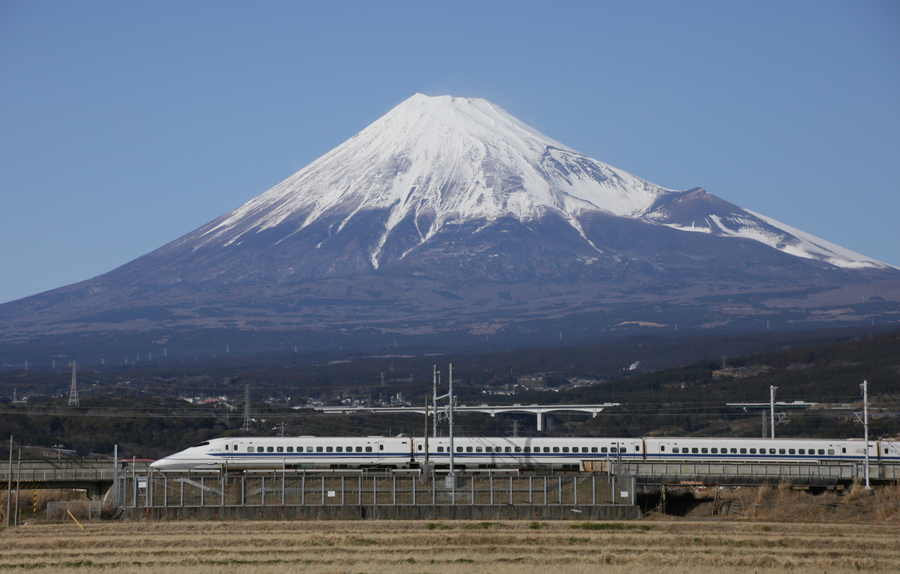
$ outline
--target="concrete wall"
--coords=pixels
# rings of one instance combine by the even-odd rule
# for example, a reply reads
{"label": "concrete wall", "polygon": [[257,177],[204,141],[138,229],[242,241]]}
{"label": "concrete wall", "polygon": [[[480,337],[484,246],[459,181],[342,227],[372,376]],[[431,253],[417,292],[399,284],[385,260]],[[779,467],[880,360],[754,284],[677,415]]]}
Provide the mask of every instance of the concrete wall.
{"label": "concrete wall", "polygon": [[126,508],[122,518],[134,520],[353,520],[481,520],[485,521],[518,520],[629,520],[642,518],[638,506],[613,505],[591,506],[505,506],[469,505],[397,505],[358,506],[346,505],[342,506],[254,506]]}

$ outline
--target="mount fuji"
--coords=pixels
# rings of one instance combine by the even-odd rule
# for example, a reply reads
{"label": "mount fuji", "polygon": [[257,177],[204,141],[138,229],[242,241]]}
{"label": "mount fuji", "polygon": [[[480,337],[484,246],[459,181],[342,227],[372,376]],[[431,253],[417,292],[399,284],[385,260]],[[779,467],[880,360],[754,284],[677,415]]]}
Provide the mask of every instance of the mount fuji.
{"label": "mount fuji", "polygon": [[97,278],[0,306],[0,344],[20,345],[37,337],[71,338],[74,333],[133,340],[128,334],[151,333],[154,343],[203,329],[207,333],[265,333],[269,346],[342,339],[504,334],[536,340],[564,330],[580,338],[643,329],[745,329],[899,321],[900,270],[723,200],[701,189],[669,190],[588,157],[540,133],[487,100],[415,95],[350,139],[255,199],[161,248]]}

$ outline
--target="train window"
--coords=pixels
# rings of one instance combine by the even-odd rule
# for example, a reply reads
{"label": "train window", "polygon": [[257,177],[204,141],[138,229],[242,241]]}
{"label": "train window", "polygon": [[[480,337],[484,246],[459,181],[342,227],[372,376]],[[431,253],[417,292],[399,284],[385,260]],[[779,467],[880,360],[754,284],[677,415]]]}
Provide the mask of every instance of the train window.
{"label": "train window", "polygon": [[330,446],[326,447],[326,452],[334,452],[334,448]]}
{"label": "train window", "polygon": [[438,446],[437,448],[437,452],[441,453],[444,452],[444,447],[442,446]]}
{"label": "train window", "polygon": [[737,448],[731,448],[731,453],[733,454],[737,454]]}
{"label": "train window", "polygon": [[787,453],[793,455],[796,454],[796,450],[794,449],[789,449]]}
{"label": "train window", "polygon": [[322,446],[318,446],[317,448],[316,446],[316,452],[323,452],[323,448]]}
{"label": "train window", "polygon": [[[846,454],[846,448],[842,448],[842,453],[845,454]],[[226,449],[227,451],[227,447],[226,445]]]}
{"label": "train window", "polygon": [[466,452],[473,452],[473,447],[469,446],[470,447],[466,447]]}
{"label": "train window", "polygon": [[293,447],[292,446],[288,446],[287,448],[286,446],[286,451],[290,453],[294,452],[293,451]]}
{"label": "train window", "polygon": [[712,449],[711,447],[711,453],[713,454],[717,454],[718,452],[718,448],[713,447]]}
{"label": "train window", "polygon": [[418,450],[421,451],[423,450],[423,445],[419,444],[418,446]]}
{"label": "train window", "polygon": [[750,448],[749,450],[750,454],[755,454],[757,453],[757,449],[755,448]]}
{"label": "train window", "polygon": [[[508,446],[506,447],[505,448],[505,452],[509,453],[512,452],[512,447]],[[518,446],[517,448],[517,453],[518,451]]]}
{"label": "train window", "polygon": [[673,447],[672,452],[676,454],[678,454],[680,450],[679,447]]}
{"label": "train window", "polygon": [[225,450],[227,451],[229,450],[229,446],[227,443],[225,446]]}
{"label": "train window", "polygon": [[493,447],[489,446],[488,446],[486,447],[485,448],[485,452],[489,453],[493,452]]}
{"label": "train window", "polygon": [[526,453],[530,453],[531,451],[531,447],[526,446],[523,450]]}
{"label": "train window", "polygon": [[776,449],[772,448],[769,449],[769,454],[776,454]]}
{"label": "train window", "polygon": [[622,453],[626,453],[627,452],[627,448],[626,447],[622,447],[620,452]]}
{"label": "train window", "polygon": [[616,453],[617,451],[617,447],[611,447],[610,450],[611,453]]}
{"label": "train window", "polygon": [[[569,447],[562,447],[562,452],[567,453],[570,451]],[[575,452],[577,452],[577,448],[576,447]]]}
{"label": "train window", "polygon": [[798,454],[803,455],[806,453],[805,449],[799,449]]}
{"label": "train window", "polygon": [[702,448],[701,449],[701,453],[707,454],[708,452],[708,448],[704,447]]}
{"label": "train window", "polygon": [[606,453],[608,452],[608,448],[607,447],[603,447],[600,449],[601,453]]}
{"label": "train window", "polygon": [[379,450],[382,451],[384,450],[384,445],[382,444],[379,445]]}
{"label": "train window", "polygon": [[314,451],[314,447],[310,446],[307,446],[306,449],[307,452],[312,452]]}
{"label": "train window", "polygon": [[591,447],[591,452],[593,453],[597,453],[598,451],[598,447]]}
{"label": "train window", "polygon": [[369,452],[369,453],[373,451],[371,446],[366,446],[365,448],[365,452]]}
{"label": "train window", "polygon": [[779,449],[778,448],[778,453],[784,455],[782,454],[786,454],[786,450],[783,448]]}
{"label": "train window", "polygon": [[740,448],[740,454],[747,454],[747,449],[745,448]]}
{"label": "train window", "polygon": [[337,447],[336,448],[336,452],[343,452],[343,447],[339,446]]}
{"label": "train window", "polygon": [[456,447],[456,452],[463,452],[463,447],[459,446]]}
{"label": "train window", "polygon": [[824,455],[825,453],[824,449],[818,449],[818,454],[820,455]]}
{"label": "train window", "polygon": [[[518,453],[521,452],[522,452],[522,447],[520,447],[516,446],[515,448],[514,446],[514,452]],[[507,447],[507,452],[510,452],[510,447]]]}
{"label": "train window", "polygon": [[660,447],[660,451],[663,452],[665,452],[665,445],[661,445]]}
{"label": "train window", "polygon": [[[356,446],[355,448],[355,452],[362,452],[362,447],[360,446]],[[369,450],[370,452],[370,447]]]}
{"label": "train window", "polygon": [[640,452],[640,445],[637,445],[635,448],[636,453],[637,452]]}
{"label": "train window", "polygon": [[[483,448],[479,446],[480,447],[476,447],[475,450],[477,452],[483,452]],[[468,450],[470,453],[472,449],[470,448],[468,448]]]}
{"label": "train window", "polygon": [[834,455],[835,453],[834,449],[828,449],[828,454],[830,455]]}
{"label": "train window", "polygon": [[697,447],[693,447],[691,450],[691,452],[695,454],[698,453],[698,449]]}
{"label": "train window", "polygon": [[253,446],[249,446],[246,451],[251,453],[254,452],[254,448]]}
{"label": "train window", "polygon": [[284,447],[279,446],[278,448],[277,446],[277,452],[284,452]]}
{"label": "train window", "polygon": [[[558,447],[553,447],[552,449],[554,453],[556,453],[560,452],[560,448]],[[546,452],[546,448],[545,446],[545,450]]]}

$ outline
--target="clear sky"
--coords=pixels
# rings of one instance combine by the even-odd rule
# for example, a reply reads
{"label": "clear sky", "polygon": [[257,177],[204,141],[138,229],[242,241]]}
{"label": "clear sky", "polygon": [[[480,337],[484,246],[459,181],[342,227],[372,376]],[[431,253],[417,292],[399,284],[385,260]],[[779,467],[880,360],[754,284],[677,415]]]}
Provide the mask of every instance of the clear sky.
{"label": "clear sky", "polygon": [[414,93],[487,98],[544,133],[589,156],[670,189],[702,188],[727,200],[881,261],[900,266],[900,1],[572,1],[568,2],[224,1],[82,1],[0,0],[0,303],[94,277],[160,247],[262,193],[350,137]]}

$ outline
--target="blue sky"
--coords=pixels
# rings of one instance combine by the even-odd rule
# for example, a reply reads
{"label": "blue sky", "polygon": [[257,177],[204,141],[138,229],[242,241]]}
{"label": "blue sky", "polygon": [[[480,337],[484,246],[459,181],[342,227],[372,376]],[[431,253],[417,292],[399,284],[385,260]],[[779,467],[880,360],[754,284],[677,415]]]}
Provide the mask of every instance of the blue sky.
{"label": "blue sky", "polygon": [[373,2],[82,1],[1,0],[0,15],[0,303],[94,277],[149,252],[253,198],[339,144],[416,92],[487,98],[544,133],[589,156],[671,189],[701,187],[720,197],[881,261],[900,266],[900,3],[895,1],[611,2]]}

